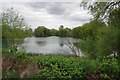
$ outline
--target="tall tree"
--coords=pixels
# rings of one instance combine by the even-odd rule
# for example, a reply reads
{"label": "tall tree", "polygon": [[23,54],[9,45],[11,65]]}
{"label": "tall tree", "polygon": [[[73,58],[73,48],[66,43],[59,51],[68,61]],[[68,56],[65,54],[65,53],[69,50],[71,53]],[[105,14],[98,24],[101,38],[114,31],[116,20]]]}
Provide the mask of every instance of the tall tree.
{"label": "tall tree", "polygon": [[[96,1],[92,3],[86,2],[81,3],[81,4],[83,7],[88,9],[93,16],[95,20],[99,20],[104,22],[107,23],[107,26],[102,28],[98,28],[97,31],[98,31],[95,37],[97,40],[94,41],[94,43],[91,42],[92,39],[90,36],[87,41],[85,41],[82,43],[84,47],[85,45],[86,44],[90,42],[93,44],[87,44],[90,46],[90,45],[94,45],[95,47],[95,52],[92,53],[96,54],[97,54],[97,53],[102,55],[104,56],[105,54],[105,56],[116,53],[119,55],[120,55],[120,43],[119,45],[120,39],[120,35],[119,37],[120,32],[119,25],[120,27],[119,23],[120,25],[119,21],[120,23],[120,1],[113,2],[112,0],[108,2],[96,2]],[[85,48],[84,49],[86,52]]]}
{"label": "tall tree", "polygon": [[59,35],[60,37],[64,37],[66,33],[64,29],[64,26],[62,24],[59,28]]}
{"label": "tall tree", "polygon": [[118,0],[119,1],[114,0],[110,0],[107,2],[100,2],[99,0],[95,0],[95,1],[91,3],[90,1],[92,0],[88,0],[88,2],[86,2],[83,0],[80,4],[80,6],[84,7],[84,8],[89,10],[92,15],[93,15],[94,19],[107,20],[109,19],[109,16],[111,12],[115,9],[116,9],[120,8],[120,1]]}
{"label": "tall tree", "polygon": [[35,29],[34,34],[36,37],[46,37],[51,35],[51,31],[50,30],[43,26],[39,26]]}
{"label": "tall tree", "polygon": [[23,17],[21,17],[23,16],[18,14],[20,13],[16,11],[12,8],[8,9],[8,10],[4,12],[3,11],[1,15],[2,21],[2,38],[7,40],[7,41],[10,45],[10,47],[15,48],[17,48],[17,45],[21,43],[23,40],[25,36],[24,32],[23,27],[26,26],[26,23]]}

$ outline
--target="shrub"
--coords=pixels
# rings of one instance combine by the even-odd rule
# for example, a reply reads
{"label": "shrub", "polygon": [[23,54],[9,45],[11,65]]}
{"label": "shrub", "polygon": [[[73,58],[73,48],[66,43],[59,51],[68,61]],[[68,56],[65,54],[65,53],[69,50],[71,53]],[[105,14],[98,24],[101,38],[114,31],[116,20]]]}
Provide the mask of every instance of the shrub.
{"label": "shrub", "polygon": [[18,75],[18,71],[17,73],[14,69],[6,72],[4,71],[2,74],[3,78],[20,78],[19,73]]}

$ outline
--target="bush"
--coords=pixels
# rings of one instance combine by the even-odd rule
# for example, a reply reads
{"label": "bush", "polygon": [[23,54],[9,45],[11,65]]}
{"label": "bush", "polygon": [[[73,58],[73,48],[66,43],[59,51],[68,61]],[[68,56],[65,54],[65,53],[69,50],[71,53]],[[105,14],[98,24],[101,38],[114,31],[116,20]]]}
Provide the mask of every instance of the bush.
{"label": "bush", "polygon": [[4,78],[20,78],[19,73],[18,75],[18,71],[17,73],[13,68],[13,70],[5,72],[2,72],[3,79]]}
{"label": "bush", "polygon": [[100,68],[101,74],[100,76],[105,79],[108,78],[113,79],[117,79],[119,75],[119,71],[120,73],[119,68],[119,63],[117,59],[113,58],[101,58],[103,59],[98,59],[95,61],[99,64],[98,65],[99,70]]}
{"label": "bush", "polygon": [[[18,53],[17,52],[14,56],[10,56],[10,59],[15,62],[14,65],[15,66],[17,66],[18,69],[16,69],[15,71],[14,68],[7,71],[3,70],[3,77],[5,78],[9,77],[16,78],[14,77],[19,77],[17,72],[19,72],[16,70],[20,69],[19,70],[28,64],[37,64],[38,68],[37,72],[35,72],[30,75],[26,76],[26,78],[34,78],[49,79],[53,80],[57,78],[57,79],[60,78],[68,79],[68,78],[72,80],[72,79],[89,80],[115,80],[119,79],[120,74],[119,76],[120,71],[119,66],[119,57],[118,59],[109,57],[110,58],[104,57],[103,57],[95,59],[82,58],[74,56],[64,55],[44,55],[40,54],[36,55],[28,54],[21,52]],[[8,57],[11,54],[7,54],[7,59]],[[5,54],[2,55],[5,56]],[[18,66],[19,65],[21,66]]]}
{"label": "bush", "polygon": [[[118,79],[119,68],[118,67],[118,63],[117,59],[111,58],[98,58],[94,60],[86,59],[82,58],[84,59],[78,57],[66,56],[48,55],[46,56],[38,56],[38,65],[40,69],[40,70],[37,74],[36,73],[34,77],[41,78],[47,78],[52,79],[57,78],[61,78],[78,79],[87,79],[85,78],[89,76],[88,75],[92,78],[90,79],[98,79],[96,78],[105,79]],[[93,76],[95,77],[92,77]]]}

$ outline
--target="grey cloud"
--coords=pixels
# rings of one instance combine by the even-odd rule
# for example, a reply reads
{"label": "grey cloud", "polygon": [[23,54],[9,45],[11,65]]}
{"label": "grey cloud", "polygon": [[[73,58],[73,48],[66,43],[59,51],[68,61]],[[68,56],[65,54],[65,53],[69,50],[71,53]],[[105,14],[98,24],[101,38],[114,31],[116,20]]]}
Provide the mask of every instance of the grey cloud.
{"label": "grey cloud", "polygon": [[87,16],[81,16],[75,15],[77,16],[73,15],[75,16],[71,16],[69,19],[73,21],[79,21],[84,22],[89,21],[90,17],[91,16],[85,15]]}
{"label": "grey cloud", "polygon": [[29,2],[25,3],[25,4],[35,9],[37,9],[46,8],[48,4],[47,2]]}
{"label": "grey cloud", "polygon": [[54,28],[58,29],[59,25],[63,24],[64,25],[70,28],[74,27],[75,26],[84,24],[84,23],[89,21],[90,17],[86,12],[87,11],[81,10],[80,6],[79,8],[79,3],[74,3],[66,2],[68,3],[61,2],[57,3],[53,2],[24,2],[22,3],[10,3],[3,5],[3,9],[4,7],[5,9],[11,7],[9,6],[14,6],[16,10],[17,9],[20,12],[21,16],[22,14],[28,22],[28,23],[32,25],[30,26],[34,29],[39,25],[43,25],[47,27],[48,28]]}
{"label": "grey cloud", "polygon": [[59,3],[53,3],[52,5],[51,3],[47,9],[50,14],[60,15],[64,14],[66,10],[65,9],[63,6],[63,4]]}
{"label": "grey cloud", "polygon": [[[65,3],[61,2],[60,3],[50,2],[45,3],[47,2],[41,2],[43,3],[39,2],[37,3],[29,3],[28,5],[33,8],[34,11],[38,11],[38,13],[41,9],[45,9],[48,15],[53,15],[56,19],[60,19],[56,21],[58,21],[61,20],[59,21],[64,20],[62,21],[67,20],[68,22],[72,21],[71,22],[79,22],[76,24],[80,23],[80,24],[83,23],[88,22],[90,20],[90,16],[88,15],[87,14],[85,10],[83,10],[79,7],[79,3],[69,3],[71,2],[67,3],[69,2]],[[77,23],[73,23],[75,24]]]}
{"label": "grey cloud", "polygon": [[66,2],[68,3],[59,2],[61,3],[55,2],[35,2],[31,3],[32,2],[24,4],[27,5],[31,7],[34,11],[40,11],[41,9],[45,9],[49,14],[54,15],[64,15],[66,12],[67,11],[65,6],[63,6],[70,3]]}

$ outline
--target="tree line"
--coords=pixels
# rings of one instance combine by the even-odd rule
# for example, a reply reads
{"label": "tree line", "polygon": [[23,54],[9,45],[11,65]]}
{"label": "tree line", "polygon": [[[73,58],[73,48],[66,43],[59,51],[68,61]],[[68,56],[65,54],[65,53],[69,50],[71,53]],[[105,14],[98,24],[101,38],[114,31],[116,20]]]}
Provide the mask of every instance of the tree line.
{"label": "tree line", "polygon": [[72,36],[71,33],[71,29],[69,28],[64,28],[64,26],[62,24],[59,28],[59,30],[55,29],[49,29],[44,26],[38,26],[34,31],[34,36],[37,37],[41,37],[54,36],[67,37],[71,37]]}
{"label": "tree line", "polygon": [[32,34],[36,37],[43,37],[52,36],[67,37],[71,37],[76,38],[85,39],[89,36],[94,36],[95,33],[96,35],[97,28],[104,27],[107,25],[103,22],[99,20],[91,20],[91,21],[80,26],[76,27],[72,28],[74,29],[66,28],[62,25],[61,24],[58,30],[56,29],[49,29],[44,26],[39,26],[34,30],[34,34]]}
{"label": "tree line", "polygon": [[89,36],[93,36],[95,34],[96,30],[98,27],[102,27],[105,26],[105,23],[102,22],[97,20],[93,20],[89,22],[84,24],[81,26],[76,27],[72,29],[68,28],[66,28],[62,25],[61,24],[58,30],[56,29],[49,29],[44,26],[38,26],[34,31],[34,36],[37,37],[42,37],[53,36],[66,37],[70,37],[84,39]]}

